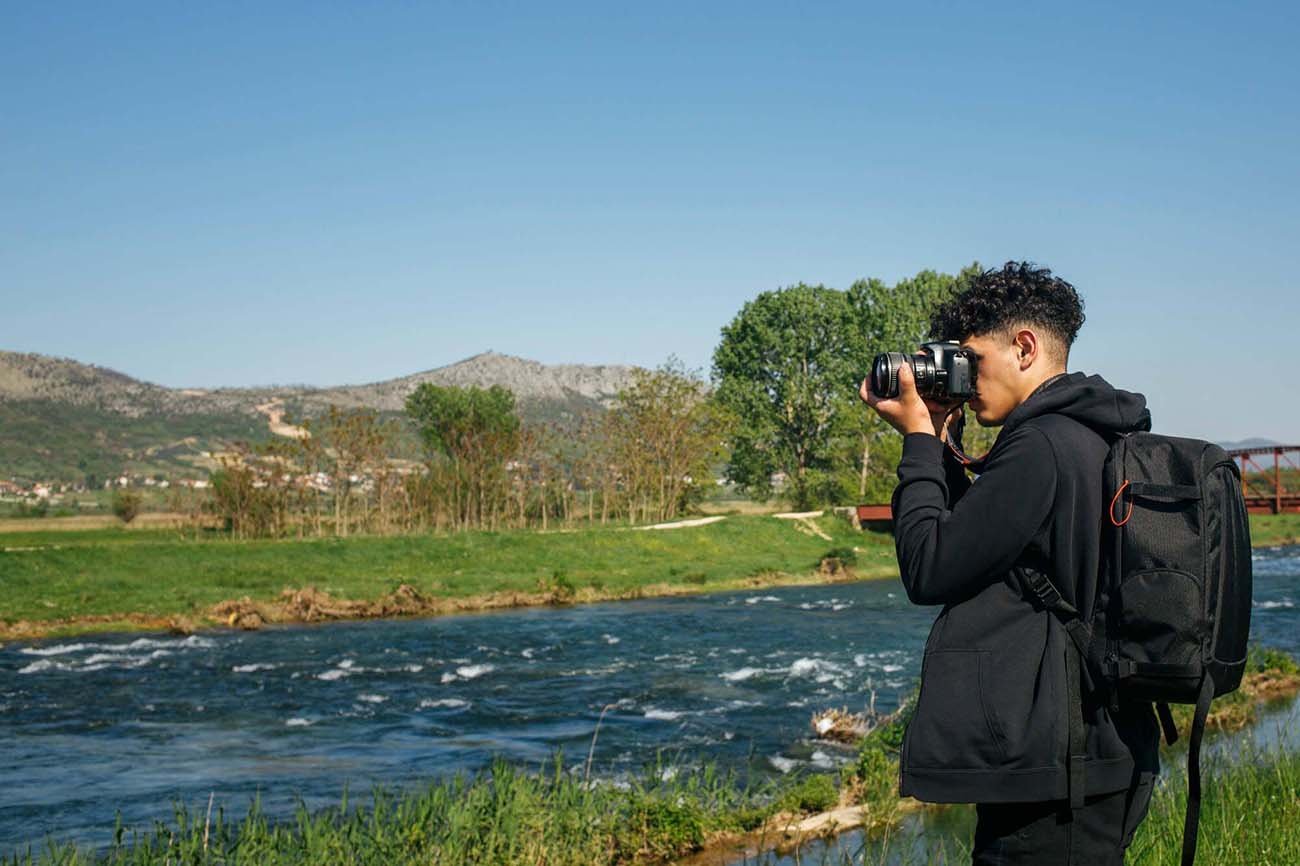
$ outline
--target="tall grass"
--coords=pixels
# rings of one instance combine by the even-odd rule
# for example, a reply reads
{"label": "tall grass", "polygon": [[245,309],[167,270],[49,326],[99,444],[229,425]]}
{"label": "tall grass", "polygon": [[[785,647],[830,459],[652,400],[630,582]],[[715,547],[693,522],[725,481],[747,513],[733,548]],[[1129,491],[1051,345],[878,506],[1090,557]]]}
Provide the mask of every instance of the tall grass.
{"label": "tall grass", "polygon": [[487,769],[472,776],[461,774],[413,792],[399,793],[376,789],[363,807],[350,805],[346,795],[339,806],[313,812],[300,805],[292,820],[272,822],[255,801],[243,819],[231,820],[222,807],[210,815],[175,806],[173,820],[135,829],[117,825],[111,847],[99,852],[55,842],[10,855],[10,866],[144,866],[148,864],[258,864],[300,866],[335,863],[398,866],[405,864],[501,864],[505,866],[586,866],[662,862],[698,849],[712,832],[752,830],[778,811],[817,812],[834,804],[837,791],[831,776],[810,774],[740,783],[734,771],[721,772],[711,763],[692,771],[679,771],[657,759],[636,778],[627,781],[585,780],[581,762],[567,768],[559,752],[538,772],[526,772],[499,758]]}

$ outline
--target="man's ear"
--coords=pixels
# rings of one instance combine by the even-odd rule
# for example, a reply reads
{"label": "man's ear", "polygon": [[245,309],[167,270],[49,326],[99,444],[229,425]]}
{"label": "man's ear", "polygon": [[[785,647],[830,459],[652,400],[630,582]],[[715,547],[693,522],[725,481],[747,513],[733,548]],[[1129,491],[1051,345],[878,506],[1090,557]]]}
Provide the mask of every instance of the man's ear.
{"label": "man's ear", "polygon": [[1014,349],[1018,358],[1019,369],[1023,371],[1029,368],[1038,357],[1041,347],[1038,337],[1032,330],[1025,328],[1016,330],[1013,340]]}

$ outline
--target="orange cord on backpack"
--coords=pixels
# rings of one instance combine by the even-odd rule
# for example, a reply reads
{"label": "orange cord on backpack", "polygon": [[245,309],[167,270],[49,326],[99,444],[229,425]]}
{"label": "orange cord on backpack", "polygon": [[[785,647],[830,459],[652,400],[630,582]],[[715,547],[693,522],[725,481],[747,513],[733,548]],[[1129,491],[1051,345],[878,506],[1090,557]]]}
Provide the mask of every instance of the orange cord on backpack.
{"label": "orange cord on backpack", "polygon": [[1114,510],[1115,504],[1119,499],[1125,489],[1129,486],[1130,482],[1126,479],[1117,491],[1110,504],[1108,511],[1108,516],[1114,526],[1121,527],[1128,522],[1132,514],[1133,504],[1131,499],[1128,504],[1128,509],[1122,521],[1116,522],[1114,516]]}

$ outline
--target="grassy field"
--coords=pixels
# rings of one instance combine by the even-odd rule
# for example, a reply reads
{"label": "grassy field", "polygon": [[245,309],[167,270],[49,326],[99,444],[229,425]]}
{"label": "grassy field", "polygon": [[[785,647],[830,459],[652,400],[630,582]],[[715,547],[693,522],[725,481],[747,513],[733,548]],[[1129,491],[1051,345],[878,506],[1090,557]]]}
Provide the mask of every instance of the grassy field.
{"label": "grassy field", "polygon": [[139,627],[160,627],[166,617],[187,617],[199,626],[213,623],[212,605],[241,597],[274,604],[283,590],[313,586],[338,600],[377,599],[405,584],[429,599],[458,600],[467,607],[507,595],[519,603],[559,600],[578,601],[733,588],[764,582],[811,580],[828,553],[850,561],[858,578],[896,574],[892,540],[887,534],[857,532],[845,519],[833,515],[802,522],[760,516],[733,516],[711,525],[663,531],[636,531],[610,528],[548,533],[529,531],[448,535],[264,541],[184,540],[167,531],[88,530],[50,533],[13,533],[2,536],[0,559],[0,637]]}
{"label": "grassy field", "polygon": [[[165,529],[82,528],[12,531],[0,534],[0,640],[115,630],[203,627],[231,622],[213,606],[246,597],[260,607],[264,621],[291,620],[297,616],[280,602],[283,591],[314,587],[336,601],[377,603],[373,613],[359,606],[350,616],[380,615],[393,609],[380,601],[405,584],[422,600],[405,612],[428,614],[506,605],[603,600],[827,579],[818,566],[830,554],[850,565],[853,573],[830,576],[882,577],[897,573],[892,540],[887,534],[855,531],[843,517],[830,515],[809,521],[783,520],[764,515],[734,514],[715,524],[665,531],[637,531],[611,527],[547,533],[524,531],[336,539],[233,541],[218,534],[196,540]],[[1300,515],[1252,516],[1252,538],[1258,547],[1294,542],[1300,537]]]}
{"label": "grassy field", "polygon": [[1300,543],[1300,514],[1282,514],[1280,515],[1251,515],[1250,519],[1252,544],[1257,547]]}

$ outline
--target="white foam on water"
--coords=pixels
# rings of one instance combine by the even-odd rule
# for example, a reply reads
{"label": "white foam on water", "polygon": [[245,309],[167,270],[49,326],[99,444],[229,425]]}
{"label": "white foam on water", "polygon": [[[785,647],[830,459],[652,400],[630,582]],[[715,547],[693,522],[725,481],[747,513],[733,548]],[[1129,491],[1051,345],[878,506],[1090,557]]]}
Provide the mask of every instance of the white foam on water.
{"label": "white foam on water", "polygon": [[404,671],[411,673],[418,673],[424,670],[424,666],[419,664],[408,664],[403,667]]}
{"label": "white foam on water", "polygon": [[1285,609],[1294,608],[1295,605],[1293,601],[1285,598],[1277,601],[1272,600],[1260,601],[1252,601],[1252,607],[1258,609]]}
{"label": "white foam on water", "polygon": [[767,602],[779,602],[781,598],[769,595],[767,596],[756,596],[745,599],[745,604],[755,604],[766,601]]}
{"label": "white foam on water", "polygon": [[285,727],[302,727],[309,726],[313,724],[312,720],[300,717],[293,717],[285,721]]}
{"label": "white foam on water", "polygon": [[608,634],[603,634],[602,636],[605,641],[609,644],[613,645],[619,643],[621,639],[619,637]]}
{"label": "white foam on water", "polygon": [[666,720],[670,721],[680,718],[684,713],[680,711],[673,711],[654,708],[647,708],[644,713],[644,716],[649,719]]}
{"label": "white foam on water", "polygon": [[495,670],[495,666],[489,663],[481,663],[479,664],[461,666],[456,669],[456,675],[468,680],[473,679]]}
{"label": "white foam on water", "polygon": [[739,669],[719,674],[720,677],[730,682],[738,682],[747,680],[762,673],[761,669],[750,667],[743,667]]}
{"label": "white foam on water", "polygon": [[831,756],[819,750],[815,750],[810,757],[810,762],[816,767],[828,769],[834,767],[836,762]]}
{"label": "white foam on water", "polygon": [[40,659],[29,664],[18,670],[17,673],[24,674],[40,673],[48,670],[65,669],[69,669],[68,665],[61,665],[49,659]]}
{"label": "white foam on water", "polygon": [[250,664],[232,666],[232,672],[241,673],[249,673],[264,670],[278,669],[279,665],[270,663],[252,663]]}
{"label": "white foam on water", "polygon": [[163,640],[147,638],[139,638],[125,645],[129,649],[156,648],[170,649],[183,648],[211,648],[215,646],[215,642],[197,635],[192,635],[179,640]]}
{"label": "white foam on water", "polygon": [[532,659],[535,651],[534,648],[528,647],[521,650],[520,655],[524,658],[528,659]]}
{"label": "white foam on water", "polygon": [[336,668],[325,671],[315,678],[326,681],[334,681],[347,676],[351,673],[347,669]]}
{"label": "white foam on water", "polygon": [[669,766],[662,769],[659,775],[663,781],[669,781],[676,777],[679,771],[677,767],[673,766]]}
{"label": "white foam on water", "polygon": [[418,708],[422,709],[435,708],[447,708],[464,707],[469,706],[469,702],[461,699],[453,698],[446,698],[442,699],[424,699],[419,703]]}
{"label": "white foam on water", "polygon": [[867,663],[867,655],[859,653],[854,656],[853,661],[854,665],[858,667],[864,667]]}
{"label": "white foam on water", "polygon": [[799,763],[798,761],[779,755],[768,756],[769,762],[779,771],[783,774],[787,774],[793,770]]}
{"label": "white foam on water", "polygon": [[383,703],[387,701],[388,697],[376,694],[361,694],[356,698],[360,701],[375,704]]}
{"label": "white foam on water", "polygon": [[25,647],[19,650],[22,654],[42,656],[47,656],[60,655],[84,650],[91,647],[91,645],[80,643],[64,644],[47,647]]}
{"label": "white foam on water", "polygon": [[883,672],[888,673],[893,673],[898,672],[903,670],[903,666],[899,665],[891,664],[887,664],[882,667]]}
{"label": "white foam on water", "polygon": [[796,677],[811,677],[816,683],[823,683],[837,680],[840,674],[844,673],[844,669],[836,663],[820,658],[803,657],[796,660],[790,665],[787,676]]}

